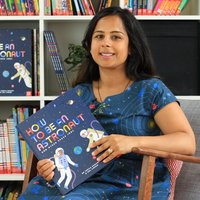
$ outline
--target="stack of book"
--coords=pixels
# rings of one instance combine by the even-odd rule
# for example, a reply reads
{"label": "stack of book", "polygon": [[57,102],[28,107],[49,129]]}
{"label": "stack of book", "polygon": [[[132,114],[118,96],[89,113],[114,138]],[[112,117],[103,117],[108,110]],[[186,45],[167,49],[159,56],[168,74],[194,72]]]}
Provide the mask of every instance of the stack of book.
{"label": "stack of book", "polygon": [[29,106],[17,106],[12,108],[12,116],[3,121],[0,121],[0,174],[22,173],[25,173],[26,169],[27,157],[28,157],[29,147],[24,140],[19,140],[19,135],[17,130],[15,126],[19,123],[23,121],[38,110],[38,108],[37,107]]}
{"label": "stack of book", "polygon": [[28,15],[32,16],[35,15],[39,15],[39,0],[0,0],[0,16],[10,16],[15,15],[19,16]]}
{"label": "stack of book", "polygon": [[129,9],[134,15],[179,15],[185,7],[188,2],[188,0],[125,0],[125,7]]}
{"label": "stack of book", "polygon": [[94,6],[92,0],[45,0],[45,9],[44,11],[45,15],[93,15],[98,11],[99,11],[104,8],[109,7],[111,6],[112,0],[104,0],[94,1],[96,2],[95,5],[97,6]]}

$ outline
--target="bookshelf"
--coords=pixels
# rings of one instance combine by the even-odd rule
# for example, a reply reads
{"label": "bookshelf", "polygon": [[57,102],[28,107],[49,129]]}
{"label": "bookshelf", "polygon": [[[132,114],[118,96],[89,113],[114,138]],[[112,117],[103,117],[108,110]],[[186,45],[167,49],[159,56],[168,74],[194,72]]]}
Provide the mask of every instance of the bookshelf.
{"label": "bookshelf", "polygon": [[[55,34],[60,52],[63,59],[67,57],[68,51],[68,47],[69,43],[73,43],[80,44],[83,36],[85,28],[88,24],[92,17],[93,16],[44,16],[44,1],[40,0],[40,12],[39,16],[0,16],[0,28],[37,28],[39,31],[39,45],[40,51],[39,55],[40,71],[40,96],[25,97],[23,96],[10,97],[8,96],[0,96],[0,119],[6,119],[11,113],[11,108],[18,104],[30,104],[39,106],[41,109],[48,102],[54,99],[58,96],[60,92],[59,87],[48,53],[45,43],[43,35],[43,30],[52,30]],[[176,21],[185,22],[200,22],[200,0],[190,0],[183,12],[178,16],[135,16],[142,22],[149,23],[161,21],[161,24],[167,21],[172,23]],[[23,181],[25,175],[21,174],[0,174],[0,181],[7,181],[18,180]],[[200,99],[200,91],[199,94],[182,95],[178,95],[179,98]],[[118,5],[124,8],[124,0],[113,0],[111,5]],[[199,48],[197,53],[199,54],[200,48]],[[73,77],[73,74],[68,75]],[[94,3],[98,1],[93,0]],[[200,47],[200,41],[198,41],[199,45]],[[200,81],[200,74],[199,77],[199,83]],[[181,66],[179,66],[181,70]],[[158,27],[159,30],[159,24]]]}

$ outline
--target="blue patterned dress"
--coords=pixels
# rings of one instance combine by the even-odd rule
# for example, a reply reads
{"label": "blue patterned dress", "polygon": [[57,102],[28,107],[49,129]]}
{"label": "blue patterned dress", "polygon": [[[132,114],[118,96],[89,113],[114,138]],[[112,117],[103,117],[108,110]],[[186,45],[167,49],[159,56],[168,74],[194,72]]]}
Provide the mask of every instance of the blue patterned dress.
{"label": "blue patterned dress", "polygon": [[[159,79],[153,78],[152,79],[137,81],[132,84],[127,90],[119,94],[112,96],[106,98],[103,103],[97,102],[93,92],[91,84],[81,84],[75,87],[76,91],[90,108],[107,132],[110,134],[116,133],[131,136],[153,136],[160,135],[160,130],[155,123],[153,117],[157,111],[158,111],[166,105],[177,100],[168,88]],[[24,194],[20,196],[19,200],[136,200],[140,178],[141,164],[141,156],[130,153],[117,158],[106,167],[100,171],[66,195],[62,196],[56,188],[47,187],[46,182],[43,178],[37,176],[30,182],[28,187]],[[158,159],[156,164],[155,171],[152,198],[154,200],[167,200],[169,195],[170,183],[170,178],[169,173],[165,165],[161,159]]]}

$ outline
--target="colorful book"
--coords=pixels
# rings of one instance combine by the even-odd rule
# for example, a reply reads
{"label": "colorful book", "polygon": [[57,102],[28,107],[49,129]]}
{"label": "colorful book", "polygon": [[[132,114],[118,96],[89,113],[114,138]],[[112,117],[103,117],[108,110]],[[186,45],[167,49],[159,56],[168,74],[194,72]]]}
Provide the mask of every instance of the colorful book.
{"label": "colorful book", "polygon": [[33,56],[33,42],[32,29],[0,29],[0,75],[1,73],[0,80],[1,84],[0,85],[0,96],[32,96],[32,88]]}
{"label": "colorful book", "polygon": [[99,162],[92,156],[90,146],[91,143],[105,136],[106,134],[103,128],[91,112],[89,108],[85,105],[79,95],[80,93],[74,89],[71,89],[66,92],[48,104],[23,122],[17,125],[18,131],[29,145],[35,155],[39,159],[50,159],[54,161],[56,166],[55,170],[55,174],[53,178],[55,185],[59,188],[61,193],[65,194],[87,179],[108,164],[101,162]]}
{"label": "colorful book", "polygon": [[18,137],[15,136],[19,134],[15,131],[15,127],[13,118],[8,118],[6,119],[8,130],[9,146],[10,151],[11,169],[11,173],[21,173],[21,166],[19,162],[20,162],[19,157],[20,152],[19,149]]}
{"label": "colorful book", "polygon": [[44,0],[44,14],[47,15],[51,15],[51,0]]}
{"label": "colorful book", "polygon": [[65,72],[62,60],[57,46],[58,46],[56,41],[54,33],[51,31],[44,31],[44,34],[45,38],[49,53],[49,55],[51,59],[56,76],[60,87],[62,93],[68,89],[69,83],[68,78]]}
{"label": "colorful book", "polygon": [[188,0],[182,0],[182,1],[178,7],[178,9],[177,9],[175,14],[178,15],[180,14],[183,9],[184,9],[188,2]]}
{"label": "colorful book", "polygon": [[153,13],[154,8],[157,0],[148,0],[147,3],[147,15],[152,15]]}

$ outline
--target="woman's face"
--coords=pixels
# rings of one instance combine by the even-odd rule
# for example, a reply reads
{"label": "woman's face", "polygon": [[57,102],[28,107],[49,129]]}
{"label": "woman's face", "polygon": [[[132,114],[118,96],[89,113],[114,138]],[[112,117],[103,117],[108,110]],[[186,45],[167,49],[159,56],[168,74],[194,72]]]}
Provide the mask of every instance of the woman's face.
{"label": "woman's face", "polygon": [[91,45],[91,54],[94,60],[99,66],[101,68],[107,68],[112,69],[121,68],[125,68],[125,63],[129,53],[129,39],[121,18],[117,16],[106,16],[98,21],[98,22],[93,33]]}

